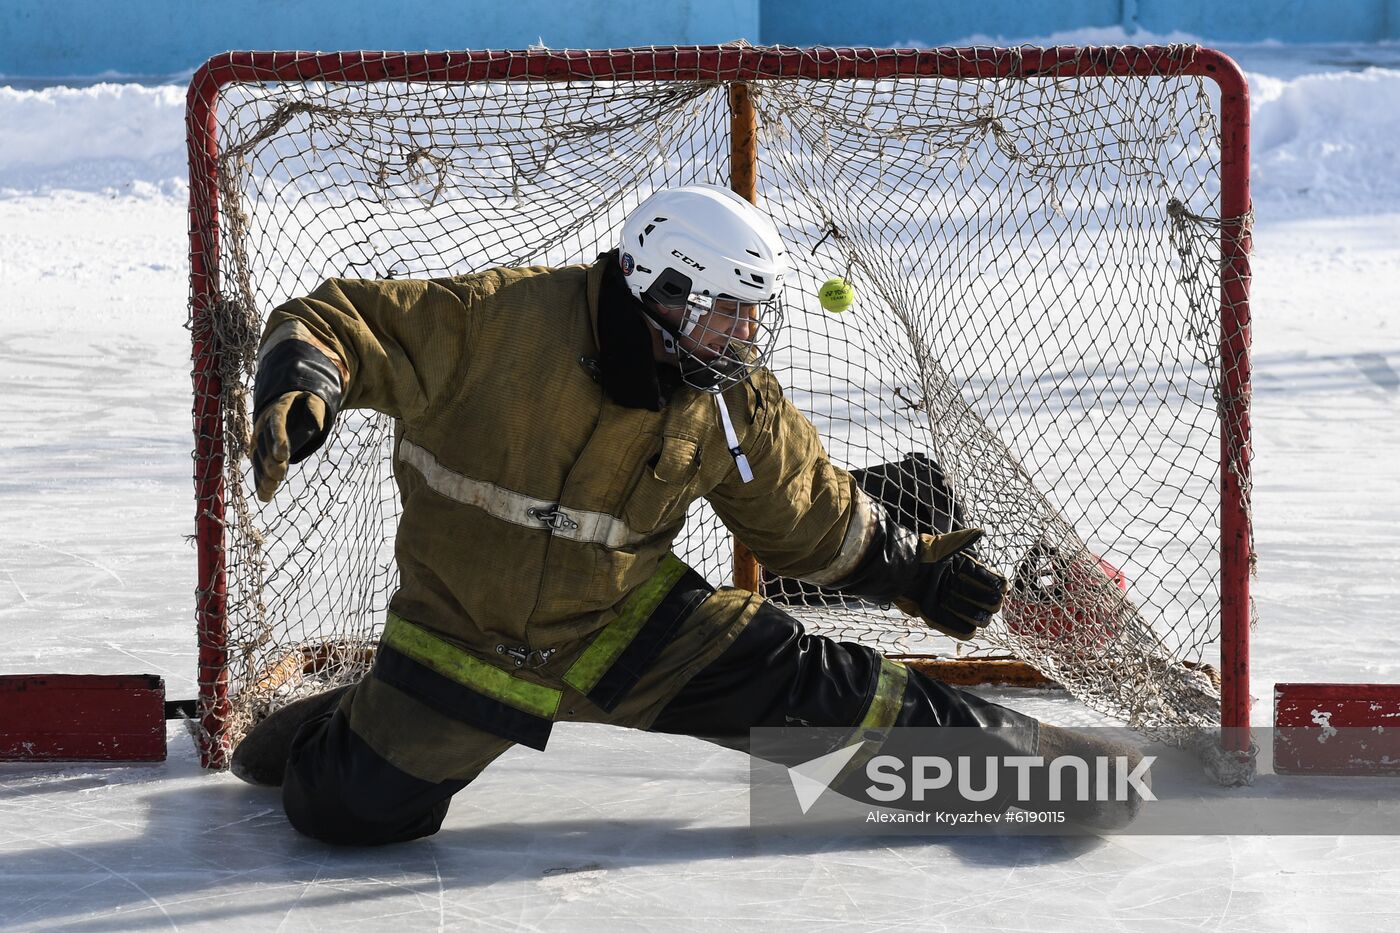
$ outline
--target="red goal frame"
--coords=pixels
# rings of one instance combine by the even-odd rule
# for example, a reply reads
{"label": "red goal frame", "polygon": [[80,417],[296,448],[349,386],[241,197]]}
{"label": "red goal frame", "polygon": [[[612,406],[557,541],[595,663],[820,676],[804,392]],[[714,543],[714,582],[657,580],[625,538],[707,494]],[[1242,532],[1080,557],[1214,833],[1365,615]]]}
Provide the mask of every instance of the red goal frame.
{"label": "red goal frame", "polygon": [[[1221,426],[1221,718],[1229,750],[1248,748],[1251,528],[1248,507],[1250,440],[1249,286],[1250,282],[1249,106],[1246,79],[1233,61],[1218,51],[1188,47],[882,49],[757,47],[732,45],[608,50],[403,52],[228,52],[212,58],[194,74],[188,93],[187,125],[190,177],[191,321],[197,323],[209,314],[219,294],[218,104],[222,88],[236,82],[324,80],[354,82],[394,81],[407,82],[553,81],[588,79],[703,80],[742,84],[773,79],[869,79],[922,76],[951,78],[1102,77],[1163,73],[1202,76],[1219,85],[1221,113]],[[193,326],[193,350],[197,579],[196,610],[203,765],[223,767],[229,754],[220,726],[230,708],[227,675],[224,450],[217,347],[205,327]]]}

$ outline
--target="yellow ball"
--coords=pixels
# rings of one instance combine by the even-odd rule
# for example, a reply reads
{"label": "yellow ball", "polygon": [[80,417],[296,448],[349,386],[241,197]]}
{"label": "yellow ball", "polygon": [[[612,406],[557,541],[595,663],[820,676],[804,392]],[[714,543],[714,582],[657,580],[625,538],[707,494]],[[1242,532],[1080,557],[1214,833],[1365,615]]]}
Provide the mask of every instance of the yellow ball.
{"label": "yellow ball", "polygon": [[824,310],[834,313],[843,312],[851,307],[854,301],[854,289],[844,278],[834,277],[824,283],[818,293],[819,301]]}

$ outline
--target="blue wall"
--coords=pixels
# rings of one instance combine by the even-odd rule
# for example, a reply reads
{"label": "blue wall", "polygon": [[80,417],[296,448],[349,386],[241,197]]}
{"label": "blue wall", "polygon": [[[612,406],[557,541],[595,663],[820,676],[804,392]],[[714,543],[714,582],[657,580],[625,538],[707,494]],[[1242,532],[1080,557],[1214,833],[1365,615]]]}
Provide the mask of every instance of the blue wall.
{"label": "blue wall", "polygon": [[1270,39],[1288,42],[1366,42],[1400,38],[1400,0],[956,0],[952,2],[915,2],[903,0],[762,0],[760,17],[762,42],[792,44],[885,44],[913,39],[935,44],[974,35],[1014,39],[1088,27],[1122,26],[1128,33],[1138,29],[1159,35],[1182,31],[1215,42],[1251,42]]}
{"label": "blue wall", "polygon": [[541,40],[553,48],[722,42],[741,37],[760,43],[878,45],[913,42],[944,43],[975,34],[1012,39],[1086,27],[1120,26],[1160,34],[1182,31],[1213,41],[1360,42],[1400,38],[1400,0],[938,0],[470,0],[53,0],[0,0],[0,76],[48,78],[107,74],[162,76],[188,72],[215,53],[234,48],[380,49],[520,48]]}
{"label": "blue wall", "polygon": [[1149,32],[1162,33],[1174,30],[1208,36],[1215,40],[1244,42],[1272,39],[1288,42],[1369,42],[1400,37],[1400,0],[1281,0],[1234,2],[1227,0],[1137,0],[1136,7],[1136,24]]}
{"label": "blue wall", "polygon": [[399,49],[522,48],[542,40],[551,47],[603,47],[672,43],[709,44],[744,37],[756,42],[759,31],[758,0],[0,0],[0,75],[40,77],[85,76],[111,72],[133,75],[166,75],[193,70],[214,54],[231,49]]}
{"label": "blue wall", "polygon": [[828,44],[859,45],[886,45],[914,40],[933,45],[975,35],[1020,38],[1085,27],[1105,27],[1121,24],[1122,0],[963,0],[956,2],[911,2],[907,0],[834,0],[825,3],[805,0],[762,0],[759,28],[764,42],[799,45]]}

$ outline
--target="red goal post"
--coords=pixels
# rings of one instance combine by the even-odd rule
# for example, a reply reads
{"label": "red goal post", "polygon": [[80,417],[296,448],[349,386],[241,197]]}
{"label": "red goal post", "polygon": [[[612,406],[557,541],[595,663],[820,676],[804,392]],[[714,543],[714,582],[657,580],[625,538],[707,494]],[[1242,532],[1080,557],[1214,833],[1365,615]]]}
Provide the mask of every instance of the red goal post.
{"label": "red goal post", "polygon": [[[221,201],[232,191],[221,174],[220,98],[231,85],[438,85],[593,82],[713,82],[745,97],[747,89],[800,83],[879,82],[918,79],[1053,81],[1141,76],[1193,76],[1213,81],[1219,92],[1218,217],[1200,218],[1218,229],[1218,384],[1212,387],[1219,417],[1218,556],[1219,724],[1228,730],[1226,744],[1232,751],[1246,748],[1250,709],[1248,688],[1249,582],[1252,560],[1249,508],[1249,287],[1250,279],[1249,118],[1247,85],[1237,66],[1222,53],[1193,47],[888,49],[755,47],[732,45],[584,51],[339,52],[230,52],[211,59],[194,76],[189,90],[187,121],[190,168],[191,327],[193,338],[195,472],[198,572],[196,615],[199,641],[200,725],[203,763],[217,768],[226,762],[232,706],[230,666],[240,649],[229,636],[230,434],[227,381],[247,378],[246,360],[228,360],[226,334],[211,323],[229,298],[221,263]],[[736,147],[729,168],[734,185],[752,184],[753,164],[744,165]]]}

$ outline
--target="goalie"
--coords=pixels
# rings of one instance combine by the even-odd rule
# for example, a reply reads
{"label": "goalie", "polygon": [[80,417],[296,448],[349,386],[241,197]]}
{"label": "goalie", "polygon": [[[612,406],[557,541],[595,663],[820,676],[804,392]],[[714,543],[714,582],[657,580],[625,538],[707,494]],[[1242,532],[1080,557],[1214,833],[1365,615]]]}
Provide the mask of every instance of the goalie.
{"label": "goalie", "polygon": [[[396,418],[394,469],[403,507],[395,545],[400,578],[372,670],[360,683],[292,704],[255,726],[233,754],[233,771],[252,783],[281,784],[287,816],[300,832],[335,843],[376,845],[436,833],[452,797],[515,743],[543,750],[555,722],[590,721],[699,737],[746,749],[750,727],[795,724],[872,728],[949,725],[998,727],[1007,754],[1049,755],[1075,745],[1062,732],[891,662],[869,647],[810,635],[787,612],[750,591],[713,587],[669,552],[691,503],[702,497],[772,572],[899,607],[956,638],[969,638],[999,610],[1006,580],[973,557],[976,528],[920,536],[902,527],[825,455],[814,429],[786,399],[764,364],[782,324],[786,254],[771,220],[722,187],[695,185],[658,191],[626,219],[618,248],[581,267],[499,269],[442,280],[332,280],[271,314],[260,350],[256,377],[254,474],[259,498],[269,501],[289,468],[321,446],[342,408],[370,408]],[[1079,818],[1109,826],[1130,820],[1137,802],[1087,804]]]}

